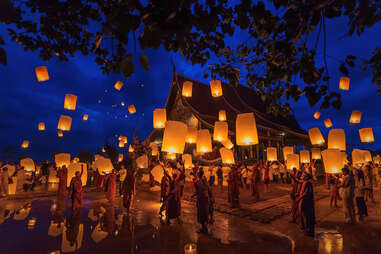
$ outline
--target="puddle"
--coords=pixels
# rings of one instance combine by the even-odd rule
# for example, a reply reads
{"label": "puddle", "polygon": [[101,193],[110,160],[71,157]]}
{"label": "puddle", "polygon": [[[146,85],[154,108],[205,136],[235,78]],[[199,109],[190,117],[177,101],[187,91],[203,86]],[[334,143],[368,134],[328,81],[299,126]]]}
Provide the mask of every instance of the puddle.
{"label": "puddle", "polygon": [[316,235],[316,239],[317,239],[319,243],[318,248],[318,254],[339,254],[343,253],[343,237],[340,233],[336,232],[321,232]]}

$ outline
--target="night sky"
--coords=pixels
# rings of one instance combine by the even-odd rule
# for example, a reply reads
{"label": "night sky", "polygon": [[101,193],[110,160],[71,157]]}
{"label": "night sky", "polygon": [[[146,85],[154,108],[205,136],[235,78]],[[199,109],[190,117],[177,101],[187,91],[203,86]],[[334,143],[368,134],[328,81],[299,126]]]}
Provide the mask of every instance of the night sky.
{"label": "night sky", "polygon": [[[81,151],[95,152],[103,147],[106,137],[116,142],[113,134],[127,135],[130,143],[135,128],[140,139],[144,139],[152,130],[152,112],[154,108],[163,107],[169,91],[172,74],[172,60],[180,74],[208,83],[209,80],[202,79],[203,67],[186,62],[180,54],[169,53],[162,49],[145,51],[150,61],[150,71],[146,72],[139,64],[136,56],[135,60],[136,66],[134,75],[128,81],[120,75],[104,75],[91,57],[78,54],[68,62],[59,62],[56,57],[47,62],[40,59],[37,52],[25,52],[19,44],[10,41],[3,24],[0,28],[0,34],[5,39],[8,62],[7,66],[0,65],[1,84],[0,89],[0,151],[9,145],[21,153],[20,145],[24,139],[31,140],[30,148],[24,152],[35,160],[51,159],[55,151],[69,152],[74,156]],[[343,98],[342,110],[331,109],[322,111],[322,117],[316,121],[312,116],[316,108],[311,109],[304,98],[296,103],[291,103],[297,120],[304,129],[319,127],[326,138],[328,132],[322,122],[327,117],[332,119],[334,128],[345,128],[347,136],[347,143],[354,144],[363,149],[377,150],[381,148],[377,141],[381,136],[381,109],[376,87],[371,81],[370,73],[359,72],[359,62],[355,68],[350,71],[351,82],[349,91],[341,91]],[[369,58],[371,52],[381,41],[381,23],[366,31],[360,36],[346,37],[345,19],[327,20],[327,49],[329,70],[332,77],[329,89],[338,91],[338,82],[341,75],[338,71],[339,62],[334,58],[342,58],[349,54],[362,58]],[[57,138],[57,121],[62,113],[73,117],[72,130],[64,134],[64,138]],[[358,134],[358,128],[373,127],[376,143],[369,145],[361,144]],[[47,82],[37,83],[34,68],[40,65],[47,65],[51,79]],[[64,97],[68,93],[76,94],[78,98],[76,111],[68,111],[63,109]],[[350,127],[348,123],[351,111],[356,109],[363,112],[361,125]],[[233,45],[247,37],[238,33],[232,38],[226,40]],[[120,92],[114,89],[113,84],[119,79],[125,84]],[[130,103],[136,105],[137,113],[133,115],[128,114],[127,107]],[[45,122],[47,131],[43,132],[37,130],[38,122]],[[81,121],[84,113],[90,115],[87,122]],[[125,108],[120,105],[121,101],[125,102]],[[320,46],[318,54],[322,55]]]}

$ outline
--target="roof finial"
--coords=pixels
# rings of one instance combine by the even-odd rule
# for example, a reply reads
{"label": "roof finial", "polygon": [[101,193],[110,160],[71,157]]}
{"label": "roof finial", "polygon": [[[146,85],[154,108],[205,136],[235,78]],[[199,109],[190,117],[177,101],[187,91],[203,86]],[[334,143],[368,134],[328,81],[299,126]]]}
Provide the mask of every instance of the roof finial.
{"label": "roof finial", "polygon": [[173,60],[173,56],[171,56],[171,63],[173,67],[173,73],[176,73],[176,70],[175,65]]}

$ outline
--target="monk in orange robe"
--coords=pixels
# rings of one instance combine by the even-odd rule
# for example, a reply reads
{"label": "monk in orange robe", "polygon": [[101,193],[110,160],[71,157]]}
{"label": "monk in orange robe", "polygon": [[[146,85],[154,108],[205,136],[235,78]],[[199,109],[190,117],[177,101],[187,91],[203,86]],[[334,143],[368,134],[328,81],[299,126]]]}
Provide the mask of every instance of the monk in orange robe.
{"label": "monk in orange robe", "polygon": [[70,196],[72,200],[72,209],[78,209],[82,207],[82,201],[83,197],[82,184],[81,178],[83,171],[83,165],[80,173],[78,170],[75,174],[75,177],[72,178],[70,185]]}

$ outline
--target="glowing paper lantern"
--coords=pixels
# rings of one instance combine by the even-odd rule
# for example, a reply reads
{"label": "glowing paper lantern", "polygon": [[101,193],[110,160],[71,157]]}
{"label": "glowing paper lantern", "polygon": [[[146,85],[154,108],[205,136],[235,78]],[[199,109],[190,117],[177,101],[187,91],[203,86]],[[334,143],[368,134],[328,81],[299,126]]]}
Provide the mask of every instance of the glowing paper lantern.
{"label": "glowing paper lantern", "polygon": [[151,142],[150,145],[149,145],[152,151],[152,153],[151,151],[152,156],[157,156],[158,154],[159,153],[157,144],[155,142]]}
{"label": "glowing paper lantern", "polygon": [[58,137],[63,137],[63,132],[60,130],[58,130],[57,133]]}
{"label": "glowing paper lantern", "polygon": [[362,150],[363,155],[365,162],[371,162],[372,160],[372,156],[369,150]]}
{"label": "glowing paper lantern", "polygon": [[129,148],[128,152],[129,151],[130,152],[134,152],[134,149],[130,143]]}
{"label": "glowing paper lantern", "polygon": [[232,149],[234,146],[234,145],[228,137],[227,139],[221,142],[224,147],[228,149]]}
{"label": "glowing paper lantern", "polygon": [[339,149],[327,149],[323,151],[322,150],[323,164],[324,162],[325,172],[335,174],[340,172],[344,165],[343,157],[342,154]]}
{"label": "glowing paper lantern", "polygon": [[136,110],[134,105],[129,105],[128,108],[129,113],[132,114],[136,113]]}
{"label": "glowing paper lantern", "polygon": [[283,147],[283,156],[285,160],[287,160],[287,156],[290,154],[294,154],[294,147],[290,146],[287,146]]}
{"label": "glowing paper lantern", "polygon": [[355,110],[353,110],[351,114],[349,122],[352,124],[357,124],[361,122],[361,118],[362,114],[361,111]]}
{"label": "glowing paper lantern", "polygon": [[120,148],[124,148],[125,144],[123,141],[119,141],[118,146]]}
{"label": "glowing paper lantern", "polygon": [[175,160],[176,158],[176,153],[167,153],[167,159],[171,160]]}
{"label": "glowing paper lantern", "polygon": [[41,131],[45,131],[45,123],[44,122],[40,122],[38,125],[38,130]]}
{"label": "glowing paper lantern", "polygon": [[47,66],[39,66],[35,68],[35,71],[38,82],[48,81],[49,80],[49,76],[47,68]]}
{"label": "glowing paper lantern", "polygon": [[318,160],[316,159],[321,159],[321,153],[320,148],[313,148],[311,149],[312,155],[312,159]]}
{"label": "glowing paper lantern", "polygon": [[312,145],[321,145],[325,143],[323,136],[320,131],[319,128],[310,128],[308,132],[310,140]]}
{"label": "glowing paper lantern", "polygon": [[35,166],[34,161],[30,158],[25,158],[20,160],[20,166],[25,168],[24,169],[24,170],[29,171],[35,171]]}
{"label": "glowing paper lantern", "polygon": [[187,125],[182,122],[176,121],[167,121],[164,132],[163,138],[162,151],[170,153],[183,153],[185,144],[185,140],[187,135]]}
{"label": "glowing paper lantern", "polygon": [[373,162],[376,164],[380,164],[381,162],[381,156],[379,155],[375,155],[377,156],[373,157]]}
{"label": "glowing paper lantern", "polygon": [[77,96],[72,94],[66,94],[65,97],[64,105],[64,109],[71,110],[75,110],[76,108]]}
{"label": "glowing paper lantern", "polygon": [[124,84],[120,81],[117,81],[114,86],[115,89],[119,91],[120,91]]}
{"label": "glowing paper lantern", "polygon": [[124,155],[123,154],[119,154],[118,157],[118,162],[122,162],[124,158]]}
{"label": "glowing paper lantern", "polygon": [[83,117],[83,121],[87,121],[88,119],[88,114],[84,114]]}
{"label": "glowing paper lantern", "polygon": [[355,165],[361,165],[365,163],[365,160],[363,151],[359,149],[353,149],[352,152],[352,164]]}
{"label": "glowing paper lantern", "polygon": [[267,147],[266,151],[267,155],[267,161],[276,161],[277,159],[277,148],[275,147]]}
{"label": "glowing paper lantern", "polygon": [[374,137],[372,128],[361,128],[363,129],[359,129],[359,133],[361,142],[364,143],[370,143],[374,142]]}
{"label": "glowing paper lantern", "polygon": [[317,111],[318,112],[315,112],[313,116],[315,119],[319,119],[321,115],[321,113]]}
{"label": "glowing paper lantern", "polygon": [[326,128],[329,128],[333,126],[332,121],[328,118],[324,120],[324,124]]}
{"label": "glowing paper lantern", "polygon": [[191,143],[189,144],[196,143],[197,139],[197,128],[189,126],[188,125],[186,139],[186,143]]}
{"label": "glowing paper lantern", "polygon": [[196,147],[196,149],[198,153],[202,153],[211,152],[212,150],[211,136],[208,129],[203,129],[198,131]]}
{"label": "glowing paper lantern", "polygon": [[110,159],[106,158],[100,158],[96,160],[95,159],[94,165],[93,165],[95,169],[98,169],[99,173],[103,175],[111,172],[113,168],[113,166]]}
{"label": "glowing paper lantern", "polygon": [[192,159],[192,155],[190,154],[183,154],[182,157],[182,159],[184,163],[184,167],[188,169],[188,168],[192,168],[193,166]]}
{"label": "glowing paper lantern", "polygon": [[226,111],[224,110],[220,110],[219,113],[219,121],[226,121],[227,119],[226,115]]}
{"label": "glowing paper lantern", "polygon": [[142,169],[144,168],[148,168],[148,157],[147,155],[143,155],[139,157],[136,160],[137,167]]}
{"label": "glowing paper lantern", "polygon": [[331,149],[338,149],[344,151],[346,150],[346,144],[345,133],[343,129],[332,129],[329,131],[328,138],[328,148]]}
{"label": "glowing paper lantern", "polygon": [[62,115],[61,115],[59,119],[58,125],[57,128],[59,130],[66,131],[70,131],[72,122],[72,118],[70,116]]}
{"label": "glowing paper lantern", "polygon": [[73,160],[74,163],[79,163],[79,158],[77,157],[76,156]]}
{"label": "glowing paper lantern", "polygon": [[256,124],[255,120],[254,113],[244,113],[242,114],[238,114],[236,120],[236,144],[240,146],[253,145],[258,144],[258,137]]}
{"label": "glowing paper lantern", "polygon": [[300,162],[303,163],[310,163],[310,152],[307,150],[301,150],[300,153]]}
{"label": "glowing paper lantern", "polygon": [[287,158],[287,164],[286,162],[287,169],[292,170],[294,168],[299,169],[299,155],[297,154],[288,154],[286,158]]}
{"label": "glowing paper lantern", "polygon": [[163,128],[165,127],[166,119],[166,109],[164,108],[157,108],[159,109],[155,109],[153,113],[153,124],[154,128],[159,128],[157,129]]}
{"label": "glowing paper lantern", "polygon": [[344,90],[349,90],[350,80],[350,78],[348,77],[341,77],[339,83],[339,89]]}
{"label": "glowing paper lantern", "polygon": [[228,149],[224,147],[223,147],[219,149],[222,160],[222,163],[227,164],[234,164],[235,162],[233,151]]}
{"label": "glowing paper lantern", "polygon": [[192,91],[193,83],[190,81],[186,81],[183,83],[182,92],[182,96],[187,97],[192,97]]}
{"label": "glowing paper lantern", "polygon": [[28,140],[24,140],[22,143],[21,147],[25,149],[29,147],[30,142]]}
{"label": "glowing paper lantern", "polygon": [[219,80],[214,80],[210,81],[210,83],[211,93],[213,97],[219,97],[223,95],[222,90],[221,81]]}
{"label": "glowing paper lantern", "polygon": [[121,105],[123,108],[125,105],[125,104],[122,100]]}
{"label": "glowing paper lantern", "polygon": [[102,149],[103,154],[104,153],[106,152],[106,151],[104,147]]}
{"label": "glowing paper lantern", "polygon": [[155,181],[159,182],[161,181],[163,176],[164,176],[164,170],[162,166],[160,165],[156,165],[151,171],[152,176],[153,176]]}
{"label": "glowing paper lantern", "polygon": [[70,165],[71,161],[71,155],[68,153],[58,153],[60,154],[55,154],[55,162],[57,167],[62,167],[64,164],[67,168]]}
{"label": "glowing paper lantern", "polygon": [[228,126],[227,122],[223,121],[216,121],[214,125],[214,127],[213,140],[221,142],[227,139],[228,137]]}

